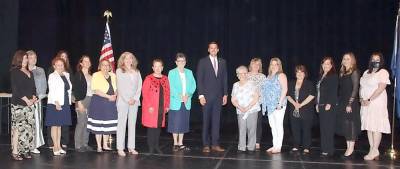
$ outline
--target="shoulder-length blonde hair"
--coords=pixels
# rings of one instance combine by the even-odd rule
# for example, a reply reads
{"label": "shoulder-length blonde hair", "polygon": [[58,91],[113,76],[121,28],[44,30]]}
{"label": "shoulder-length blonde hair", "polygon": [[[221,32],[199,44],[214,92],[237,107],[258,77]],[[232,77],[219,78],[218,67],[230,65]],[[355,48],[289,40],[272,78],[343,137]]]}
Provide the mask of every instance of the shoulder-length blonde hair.
{"label": "shoulder-length blonde hair", "polygon": [[272,62],[275,62],[273,61],[277,62],[279,70],[278,70],[277,74],[282,73],[283,73],[282,63],[280,59],[276,57],[272,57],[274,58],[271,58],[268,68],[268,74],[269,76],[272,72],[271,67]]}
{"label": "shoulder-length blonde hair", "polygon": [[118,61],[118,65],[117,67],[121,69],[123,73],[124,72],[126,71],[126,64],[125,66],[124,61],[127,57],[131,57],[132,59],[132,63],[131,68],[136,71],[137,69],[138,62],[136,58],[133,53],[129,52],[123,52],[119,58]]}
{"label": "shoulder-length blonde hair", "polygon": [[357,68],[357,66],[356,59],[354,53],[350,52],[346,53],[345,53],[342,58],[342,62],[343,62],[344,57],[347,55],[349,56],[351,60],[351,64],[349,68],[347,70],[346,67],[342,64],[344,63],[341,63],[340,73],[340,77],[341,76],[353,73],[353,70],[354,72]]}
{"label": "shoulder-length blonde hair", "polygon": [[262,60],[259,58],[258,57],[251,59],[251,60],[248,68],[251,73],[252,69],[252,66],[250,65],[254,64],[258,64],[259,66],[259,68],[258,73],[262,73],[263,72],[262,65]]}

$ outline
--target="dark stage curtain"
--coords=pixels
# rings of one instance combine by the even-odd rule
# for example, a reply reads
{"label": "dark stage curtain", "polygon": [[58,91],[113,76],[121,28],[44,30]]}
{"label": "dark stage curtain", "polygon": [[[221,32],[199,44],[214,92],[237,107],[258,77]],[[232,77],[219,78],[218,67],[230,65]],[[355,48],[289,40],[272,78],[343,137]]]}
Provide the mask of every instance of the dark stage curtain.
{"label": "dark stage curtain", "polygon": [[[337,67],[344,52],[351,51],[355,53],[361,70],[365,70],[370,54],[374,51],[381,51],[389,62],[392,50],[397,4],[396,0],[238,0],[48,0],[44,1],[32,0],[20,0],[19,16],[18,43],[19,48],[36,50],[39,56],[39,65],[48,69],[51,59],[59,49],[64,49],[69,51],[73,66],[82,54],[88,54],[93,58],[96,69],[100,49],[102,45],[105,21],[102,15],[106,9],[110,9],[113,13],[111,24],[111,31],[114,53],[116,60],[123,51],[132,51],[139,60],[143,76],[151,71],[151,59],[156,58],[162,58],[165,62],[164,74],[174,66],[174,55],[178,52],[185,52],[188,57],[188,67],[195,70],[198,59],[207,55],[207,42],[216,40],[220,45],[220,55],[227,60],[229,69],[229,87],[236,81],[235,68],[240,65],[248,65],[251,57],[262,57],[265,71],[269,60],[272,56],[280,57],[283,62],[284,70],[288,75],[289,79],[294,77],[293,69],[296,64],[305,64],[309,70],[312,80],[317,77],[321,58],[328,55],[335,58]],[[233,115],[234,111],[224,112]],[[8,40],[2,40],[3,45]]]}

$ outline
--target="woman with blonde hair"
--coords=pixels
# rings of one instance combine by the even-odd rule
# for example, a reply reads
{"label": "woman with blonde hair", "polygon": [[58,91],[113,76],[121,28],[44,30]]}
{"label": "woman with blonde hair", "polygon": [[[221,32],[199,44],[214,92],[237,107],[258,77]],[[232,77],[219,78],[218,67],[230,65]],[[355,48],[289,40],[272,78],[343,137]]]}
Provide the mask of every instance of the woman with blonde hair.
{"label": "woman with blonde hair", "polygon": [[125,147],[125,141],[126,125],[128,120],[128,150],[129,154],[139,154],[135,149],[135,131],[137,115],[138,108],[140,104],[140,100],[142,84],[142,80],[140,72],[137,67],[138,62],[135,56],[130,52],[123,52],[118,60],[118,67],[116,71],[117,81],[117,90],[119,94],[117,98],[118,121],[117,130],[117,145],[118,155],[122,156],[126,156],[124,151]]}
{"label": "woman with blonde hair", "polygon": [[346,140],[347,147],[346,151],[343,156],[345,158],[351,157],[354,150],[354,145],[358,135],[361,131],[360,110],[360,105],[358,101],[359,91],[359,86],[360,74],[358,70],[355,57],[353,53],[349,52],[344,54],[342,60],[340,71],[339,81],[338,96],[338,102],[337,113],[338,117],[337,122],[338,123],[337,128],[338,134],[344,136]]}
{"label": "woman with blonde hair", "polygon": [[[247,75],[248,80],[254,84],[255,84],[258,89],[259,90],[260,90],[262,83],[262,82],[266,80],[266,76],[262,73],[262,60],[259,58],[255,58],[251,59],[249,67],[249,72]],[[257,114],[256,140],[255,149],[256,150],[258,151],[260,148],[260,144],[262,136],[262,123],[263,115],[261,111],[259,111],[257,112],[258,116]]]}
{"label": "woman with blonde hair", "polygon": [[284,133],[283,124],[287,101],[287,97],[286,96],[288,88],[287,85],[287,77],[283,72],[281,60],[277,57],[273,57],[270,61],[268,71],[268,75],[265,81],[263,82],[261,90],[262,92],[262,111],[264,115],[267,110],[269,124],[270,124],[273,140],[273,146],[266,151],[269,153],[280,153],[282,145]]}

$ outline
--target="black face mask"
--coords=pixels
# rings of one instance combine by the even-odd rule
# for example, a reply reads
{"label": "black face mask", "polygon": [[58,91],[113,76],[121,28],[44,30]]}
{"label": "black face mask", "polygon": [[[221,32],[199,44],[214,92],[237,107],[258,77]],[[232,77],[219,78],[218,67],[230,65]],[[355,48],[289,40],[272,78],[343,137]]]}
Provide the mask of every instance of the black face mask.
{"label": "black face mask", "polygon": [[372,63],[372,67],[375,68],[379,68],[380,66],[380,62],[378,61],[373,61]]}

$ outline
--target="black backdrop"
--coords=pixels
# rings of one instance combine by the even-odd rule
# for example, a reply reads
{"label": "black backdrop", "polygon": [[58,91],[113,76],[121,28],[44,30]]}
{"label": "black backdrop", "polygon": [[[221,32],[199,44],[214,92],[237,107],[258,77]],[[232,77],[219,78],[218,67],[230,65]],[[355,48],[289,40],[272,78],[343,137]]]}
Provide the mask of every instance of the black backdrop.
{"label": "black backdrop", "polygon": [[[396,0],[235,0],[39,0],[3,0],[12,5],[0,7],[11,13],[2,12],[0,18],[9,18],[11,22],[17,20],[16,30],[6,30],[1,27],[1,46],[10,46],[1,52],[2,65],[9,65],[11,58],[11,54],[16,48],[25,49],[32,49],[38,52],[40,66],[48,68],[51,59],[59,49],[64,49],[69,51],[73,66],[82,54],[87,54],[91,56],[96,67],[103,38],[105,20],[102,16],[104,11],[109,8],[112,12],[111,33],[115,59],[124,51],[131,51],[136,55],[140,62],[139,66],[143,75],[149,74],[151,60],[156,57],[162,58],[165,62],[165,73],[172,68],[175,53],[180,52],[186,53],[188,57],[188,67],[195,70],[198,59],[207,55],[207,42],[216,40],[220,45],[220,55],[228,61],[230,86],[236,80],[234,70],[239,65],[243,64],[247,65],[252,57],[262,57],[265,66],[271,56],[277,56],[282,59],[285,72],[292,78],[294,65],[301,63],[307,66],[313,79],[317,76],[320,61],[323,56],[328,55],[334,57],[338,63],[344,52],[351,51],[355,53],[361,70],[365,70],[369,55],[374,51],[381,51],[389,62],[392,50],[397,4]],[[1,66],[1,90],[9,90],[9,85],[7,73],[8,66]],[[9,33],[16,33],[15,39],[10,39]],[[18,39],[14,46],[8,44]],[[0,21],[1,26],[10,24]]]}

